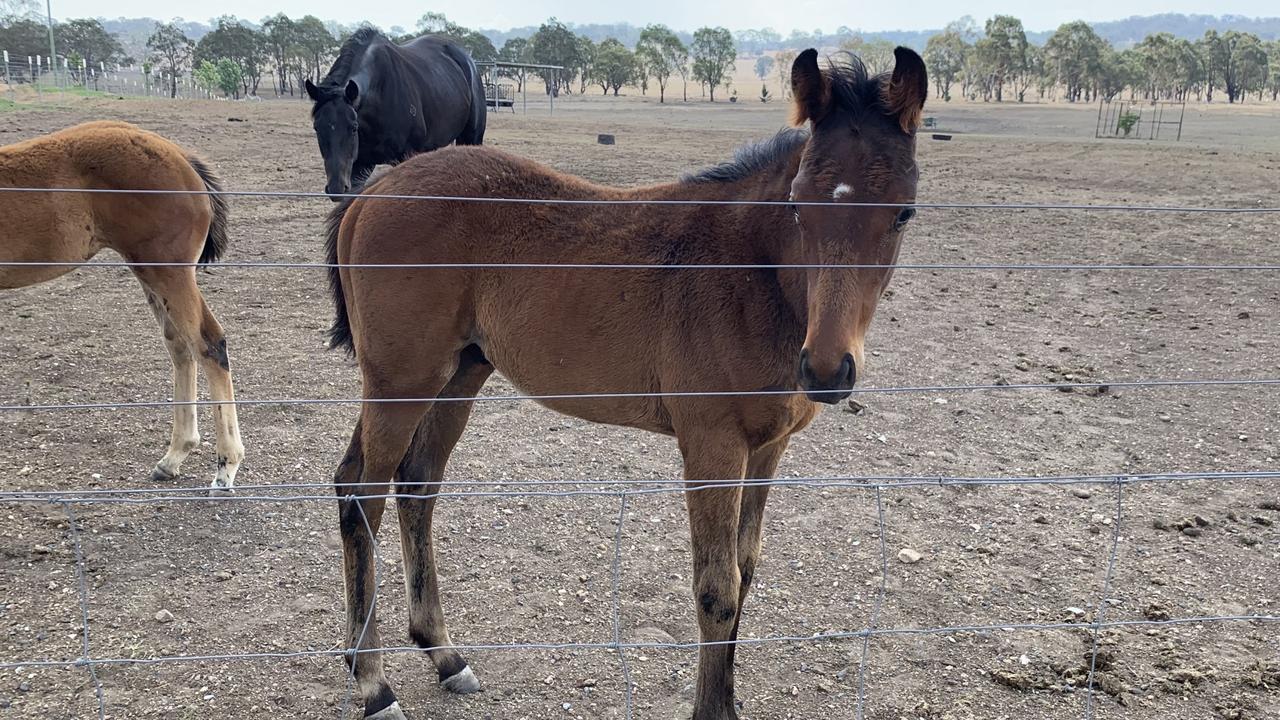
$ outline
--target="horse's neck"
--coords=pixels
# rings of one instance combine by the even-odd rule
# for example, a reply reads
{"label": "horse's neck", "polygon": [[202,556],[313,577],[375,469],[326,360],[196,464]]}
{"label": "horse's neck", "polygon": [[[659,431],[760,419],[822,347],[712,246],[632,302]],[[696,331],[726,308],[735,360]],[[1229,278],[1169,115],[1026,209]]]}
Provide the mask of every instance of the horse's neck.
{"label": "horse's neck", "polygon": [[[735,246],[726,252],[728,261],[765,265],[799,265],[805,262],[799,228],[792,208],[782,204],[789,200],[792,180],[798,171],[802,149],[797,149],[786,161],[734,181],[714,184],[720,200],[755,201],[772,203],[764,205],[722,206],[718,210],[728,212],[734,219],[733,225],[737,231],[732,237],[724,237],[722,241]],[[780,291],[795,317],[801,321],[807,316],[807,294],[806,270],[780,270],[774,273]]]}

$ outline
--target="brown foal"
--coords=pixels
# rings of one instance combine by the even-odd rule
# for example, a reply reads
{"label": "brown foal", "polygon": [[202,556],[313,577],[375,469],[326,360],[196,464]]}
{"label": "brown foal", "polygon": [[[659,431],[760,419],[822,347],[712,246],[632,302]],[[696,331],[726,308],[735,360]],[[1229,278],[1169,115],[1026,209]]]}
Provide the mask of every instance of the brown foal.
{"label": "brown foal", "polygon": [[[431,537],[432,510],[448,457],[467,423],[472,401],[378,403],[389,398],[474,398],[495,368],[530,395],[782,390],[778,394],[660,397],[560,398],[544,403],[557,411],[588,420],[675,435],[684,462],[693,559],[693,590],[701,638],[695,720],[736,719],[733,686],[734,639],[760,553],[767,485],[725,485],[726,481],[772,478],[790,436],[808,425],[819,406],[849,396],[863,361],[863,339],[891,272],[916,193],[915,137],[927,91],[926,68],[916,52],[899,47],[893,72],[870,78],[855,59],[820,66],[814,49],[799,54],[792,73],[795,129],[740,151],[734,160],[671,184],[628,190],[600,187],[488,147],[453,147],[417,156],[369,184],[367,194],[618,200],[791,200],[796,206],[514,204],[357,198],[338,207],[329,224],[329,255],[337,315],[331,337],[358,357],[365,399],[346,455],[335,475],[339,503],[344,552],[348,647],[378,648],[372,542],[383,515],[388,488],[413,497],[398,501],[412,639],[428,652],[446,689],[473,692],[480,684],[449,638],[440,604]],[[390,720],[404,717],[376,651],[349,655],[369,719]],[[356,268],[356,264],[569,263],[677,266],[722,264],[810,266],[791,269]]]}
{"label": "brown foal", "polygon": [[[226,249],[226,206],[222,196],[202,194],[219,189],[217,178],[202,161],[160,136],[123,122],[90,122],[17,144],[0,147],[0,187],[187,191],[194,194],[101,194],[66,192],[0,192],[0,261],[36,264],[0,267],[0,289],[23,287],[56,278],[73,270],[75,265],[41,265],[37,263],[85,263],[105,247],[132,263],[210,263]],[[161,329],[173,366],[175,403],[195,401],[197,392],[197,359],[204,368],[213,400],[227,403],[215,405],[217,467],[212,490],[230,491],[243,456],[224,331],[198,292],[194,266],[133,268]],[[183,460],[199,444],[195,405],[175,405],[170,448],[152,472],[154,481],[176,478]]]}

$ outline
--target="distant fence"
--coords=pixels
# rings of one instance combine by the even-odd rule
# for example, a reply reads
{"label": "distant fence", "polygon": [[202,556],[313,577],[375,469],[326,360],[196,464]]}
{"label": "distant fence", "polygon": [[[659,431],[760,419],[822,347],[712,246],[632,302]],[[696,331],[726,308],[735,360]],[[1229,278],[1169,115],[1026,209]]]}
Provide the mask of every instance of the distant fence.
{"label": "distant fence", "polygon": [[1095,138],[1125,138],[1155,140],[1164,139],[1180,140],[1185,113],[1186,101],[1155,101],[1105,100],[1100,101]]}

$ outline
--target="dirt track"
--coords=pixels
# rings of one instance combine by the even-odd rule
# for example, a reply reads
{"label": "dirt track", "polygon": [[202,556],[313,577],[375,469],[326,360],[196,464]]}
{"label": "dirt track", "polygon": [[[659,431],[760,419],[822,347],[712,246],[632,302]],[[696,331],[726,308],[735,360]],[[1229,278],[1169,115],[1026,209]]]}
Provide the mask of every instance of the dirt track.
{"label": "dirt track", "polygon": [[[1066,487],[933,487],[883,492],[889,576],[879,628],[1068,622],[1091,619],[1101,596],[1114,523],[1120,522],[1118,563],[1105,602],[1106,620],[1280,613],[1280,482],[1255,480],[1126,485],[1118,520],[1114,487],[1094,486],[1086,499]],[[871,387],[1280,376],[1280,283],[1275,272],[901,271],[869,337]],[[1229,387],[869,395],[862,415],[829,409],[791,446],[783,477],[859,475],[992,476],[1277,470],[1277,389]],[[332,649],[341,633],[341,578],[334,502],[101,505],[75,507],[89,570],[92,655],[112,658]],[[1183,144],[1093,141],[1094,108],[933,106],[941,129],[958,133],[952,142],[921,142],[922,202],[1049,202],[1277,206],[1277,106],[1191,112]],[[619,507],[616,497],[449,499],[437,514],[446,613],[458,644],[612,641],[611,563]],[[38,404],[166,399],[169,364],[137,285],[123,270],[82,269],[52,283],[0,295],[0,402]],[[1280,263],[1280,217],[1251,216],[923,210],[904,244],[903,263]],[[1081,629],[877,637],[869,646],[867,718],[1080,718],[1089,634]],[[738,143],[773,132],[786,116],[782,104],[660,106],[643,100],[589,98],[558,102],[556,115],[492,115],[490,142],[604,183],[635,184],[672,178],[682,170],[726,158]],[[881,583],[876,497],[870,491],[776,489],[766,523],[766,552],[742,623],[745,638],[853,631],[866,627]],[[1114,629],[1103,632],[1097,718],[1280,718],[1280,625],[1235,623]],[[324,182],[303,104],[82,100],[0,112],[0,144],[91,118],[128,119],[202,152],[235,189],[318,190]],[[321,347],[330,309],[322,271],[216,268],[199,281],[228,333],[240,398],[357,397],[354,365]],[[345,695],[345,667],[335,658],[129,665],[99,669],[111,718],[338,718]],[[481,402],[450,467],[452,480],[675,479],[679,471],[675,446],[664,438],[576,422],[527,403]],[[412,718],[624,718],[618,656],[607,650],[469,652],[486,692],[465,698],[443,696],[424,657],[391,655],[388,672]],[[168,414],[153,410],[0,413],[0,477],[6,490],[144,487],[168,436]],[[57,505],[8,504],[0,533],[0,662],[79,657],[81,624],[66,513]],[[624,524],[620,616],[624,641],[696,640],[683,505],[679,494],[633,497]],[[738,689],[744,719],[852,717],[857,697],[861,642],[755,644],[739,652]],[[241,486],[328,481],[354,420],[353,406],[254,406],[241,412],[247,454]],[[319,261],[325,200],[235,199],[231,261]],[[28,669],[0,674],[0,718],[90,718],[97,707],[84,669]],[[629,653],[637,718],[687,718],[696,653],[666,650]],[[381,624],[387,645],[407,644],[394,512],[383,527]],[[206,485],[213,453],[209,444],[188,459],[182,485]],[[1199,515],[1207,523],[1196,536],[1160,527]],[[893,559],[904,546],[924,554],[918,565]],[[617,146],[596,145],[597,132],[615,133]],[[486,394],[515,392],[496,377]]]}

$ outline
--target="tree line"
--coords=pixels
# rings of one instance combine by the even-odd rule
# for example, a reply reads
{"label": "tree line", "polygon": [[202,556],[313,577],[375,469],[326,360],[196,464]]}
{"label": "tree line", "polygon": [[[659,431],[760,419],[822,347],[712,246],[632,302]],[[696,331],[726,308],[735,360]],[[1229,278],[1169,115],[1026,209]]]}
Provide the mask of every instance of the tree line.
{"label": "tree line", "polygon": [[[1209,29],[1195,42],[1161,31],[1126,49],[1118,49],[1082,20],[1065,24],[1036,45],[1017,17],[997,14],[980,27],[971,17],[962,18],[927,39],[923,50],[938,98],[949,101],[957,93],[968,100],[1024,102],[1033,91],[1038,99],[1078,101],[1115,98],[1127,91],[1134,98],[1239,102],[1250,97],[1280,99],[1280,40],[1265,40],[1249,32]],[[721,89],[727,93],[739,54],[754,55],[754,72],[763,82],[775,76],[785,95],[793,51],[763,51],[788,40],[828,39],[821,31],[795,32],[787,39],[770,29],[734,32],[706,26],[687,36],[662,25],[650,25],[627,34],[630,44],[611,36],[597,42],[552,17],[526,37],[511,36],[497,48],[486,33],[458,25],[435,12],[421,16],[413,34],[396,27],[389,36],[400,42],[425,32],[450,37],[477,60],[561,66],[561,71],[535,70],[548,93],[586,93],[594,88],[617,95],[623,86],[637,87],[645,95],[653,88],[662,103],[676,80],[681,81],[681,97],[687,101],[690,81],[713,102]],[[190,77],[207,92],[236,98],[259,94],[266,76],[275,95],[299,95],[303,79],[321,77],[348,33],[311,15],[295,20],[280,12],[256,25],[230,16],[222,17],[196,42],[177,23],[157,23],[139,60],[127,55],[119,40],[94,18],[75,19],[55,24],[55,40],[74,78],[84,68],[141,64],[148,79],[154,74],[175,96],[179,77]],[[17,56],[48,54],[47,28],[30,8],[0,16],[0,47]],[[864,38],[843,27],[835,34],[841,48],[858,54],[873,73],[891,68],[893,43],[886,39]],[[522,85],[528,73],[520,69],[500,66],[498,74]],[[0,0],[14,7],[30,6],[29,0]]]}
{"label": "tree line", "polygon": [[1280,99],[1280,39],[1266,41],[1249,32],[1208,30],[1195,42],[1164,32],[1152,33],[1131,48],[1117,49],[1082,20],[1061,25],[1042,45],[1031,44],[1019,18],[996,14],[980,30],[972,18],[963,18],[927,40],[924,55],[939,98],[949,101],[958,85],[961,96],[970,100],[1024,102],[1033,88],[1038,98],[1074,102],[1117,98],[1127,91],[1132,98],[1184,101],[1194,99],[1212,103],[1217,96],[1235,104],[1249,97]]}

